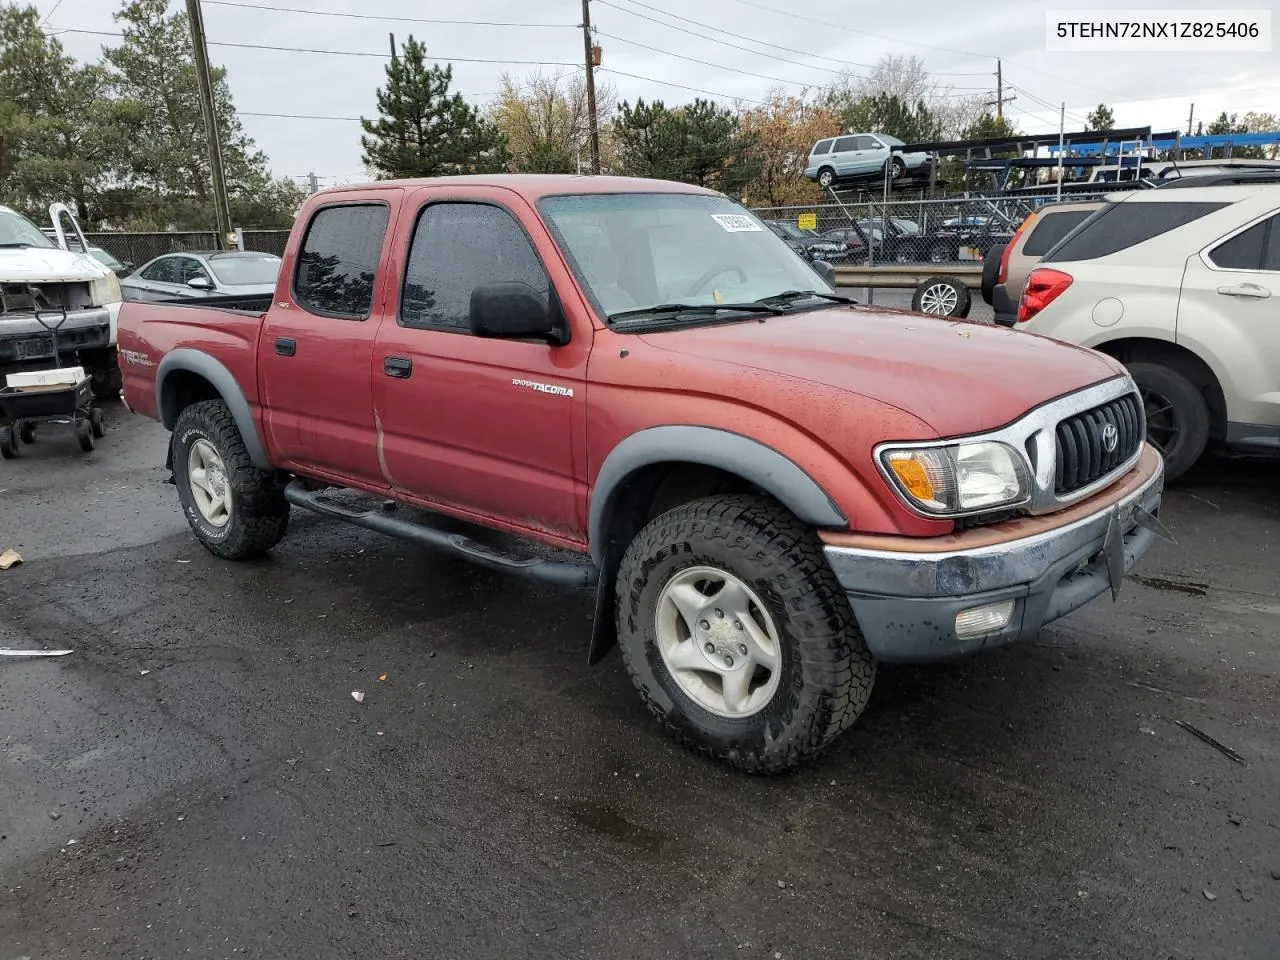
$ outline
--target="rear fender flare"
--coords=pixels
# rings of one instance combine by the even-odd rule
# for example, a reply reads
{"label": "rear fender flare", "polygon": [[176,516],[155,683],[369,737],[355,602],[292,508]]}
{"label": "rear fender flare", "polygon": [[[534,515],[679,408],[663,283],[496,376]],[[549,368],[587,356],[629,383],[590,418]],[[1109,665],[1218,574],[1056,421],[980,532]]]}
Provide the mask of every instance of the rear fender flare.
{"label": "rear fender flare", "polygon": [[823,489],[796,463],[769,447],[749,437],[717,428],[671,424],[642,430],[627,437],[608,454],[596,478],[590,501],[588,524],[589,543],[593,559],[603,566],[608,539],[607,525],[618,494],[630,476],[643,467],[666,462],[680,462],[701,464],[730,472],[766,491],[802,521],[816,527],[845,528],[849,521]]}
{"label": "rear fender flare", "polygon": [[178,348],[166,354],[159,364],[156,381],[157,401],[160,418],[165,427],[172,430],[180,412],[174,392],[166,390],[166,382],[174,373],[187,372],[200,376],[211,384],[228,407],[254,464],[261,469],[271,469],[271,465],[247,399],[232,373],[220,362],[208,354],[189,348]]}

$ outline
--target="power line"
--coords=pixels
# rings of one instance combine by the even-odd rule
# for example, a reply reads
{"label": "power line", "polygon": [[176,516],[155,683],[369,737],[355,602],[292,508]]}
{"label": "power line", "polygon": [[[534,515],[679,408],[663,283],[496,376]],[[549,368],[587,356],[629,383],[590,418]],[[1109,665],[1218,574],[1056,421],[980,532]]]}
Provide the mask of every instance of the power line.
{"label": "power line", "polygon": [[[594,0],[597,4],[608,7],[638,18],[711,42],[735,49],[759,55],[760,52],[677,26],[617,5],[607,0]],[[802,55],[808,55],[803,51],[755,39],[668,12],[634,0],[628,0],[636,5],[662,14],[676,20],[702,27],[759,45]],[[846,72],[812,64],[806,64],[785,58],[773,56],[774,59],[808,68],[836,74],[841,74]],[[871,65],[812,55],[833,62],[867,68]]]}
{"label": "power line", "polygon": [[626,39],[597,30],[595,34],[615,41],[704,66],[767,80],[778,83],[790,84],[805,87],[813,87],[813,84],[785,79],[712,63],[693,57],[687,56]]}
{"label": "power line", "polygon": [[577,24],[482,21],[429,18],[311,10],[300,8],[284,7],[260,3],[237,2],[237,0],[203,0],[203,4],[228,7],[308,15],[393,22],[451,25],[466,25],[525,28],[568,28],[577,29]]}
{"label": "power line", "polygon": [[[325,55],[376,58],[386,60],[391,59],[391,54],[359,51],[338,50],[217,41],[209,40],[207,46]],[[513,59],[442,57],[432,55],[430,59],[439,62],[478,63],[547,66],[577,66],[569,62]],[[114,32],[76,28],[66,28],[56,32],[63,33],[93,35],[120,38],[123,34]]]}
{"label": "power line", "polygon": [[599,71],[603,72],[672,87],[723,99],[739,101],[759,106],[764,104],[760,101],[716,92],[663,80],[624,72],[610,68],[600,67]]}
{"label": "power line", "polygon": [[43,27],[43,26],[57,11],[64,1],[65,0],[57,0],[52,9],[41,19],[39,26]]}
{"label": "power line", "polygon": [[[678,15],[636,0],[625,0],[630,4],[656,12],[675,20],[701,27],[761,46],[824,60],[834,63],[871,69],[873,65],[815,54],[740,34],[709,24]],[[762,52],[675,25],[615,4],[609,0],[594,0],[599,4],[672,30],[727,47],[760,56]],[[773,54],[765,54],[778,61],[828,73],[865,80],[869,77],[812,63],[806,63]],[[953,73],[930,71],[933,75],[962,76],[986,76],[986,73],[972,72]],[[951,89],[976,90],[986,88],[956,88]]]}

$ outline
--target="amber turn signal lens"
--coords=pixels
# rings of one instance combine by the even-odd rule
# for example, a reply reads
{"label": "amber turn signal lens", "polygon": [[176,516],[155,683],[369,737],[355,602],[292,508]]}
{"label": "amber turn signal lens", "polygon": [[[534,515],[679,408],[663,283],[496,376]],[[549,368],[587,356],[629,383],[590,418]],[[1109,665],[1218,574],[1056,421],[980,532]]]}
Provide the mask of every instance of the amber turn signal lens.
{"label": "amber turn signal lens", "polygon": [[889,465],[907,492],[918,501],[927,502],[935,500],[935,491],[923,465],[915,459],[903,457],[890,459]]}

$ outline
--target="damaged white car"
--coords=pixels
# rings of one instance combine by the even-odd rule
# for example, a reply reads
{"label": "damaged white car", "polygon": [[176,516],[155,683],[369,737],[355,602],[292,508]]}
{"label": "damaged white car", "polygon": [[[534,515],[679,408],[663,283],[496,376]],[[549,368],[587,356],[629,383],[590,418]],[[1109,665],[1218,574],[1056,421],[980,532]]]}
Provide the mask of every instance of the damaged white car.
{"label": "damaged white car", "polygon": [[[116,398],[121,386],[116,354],[116,325],[122,297],[119,281],[112,271],[86,252],[90,246],[65,204],[55,204],[49,208],[56,240],[51,240],[35,224],[11,209],[0,205],[0,374],[47,368],[56,364],[81,366],[92,376],[95,395],[100,398]],[[49,327],[56,327],[57,357]]]}

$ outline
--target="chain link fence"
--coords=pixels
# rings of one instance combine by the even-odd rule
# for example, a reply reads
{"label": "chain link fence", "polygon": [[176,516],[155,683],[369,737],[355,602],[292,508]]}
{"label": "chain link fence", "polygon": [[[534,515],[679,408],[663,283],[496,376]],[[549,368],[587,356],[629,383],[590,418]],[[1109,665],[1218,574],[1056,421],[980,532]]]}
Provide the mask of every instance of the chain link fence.
{"label": "chain link fence", "polygon": [[[188,251],[204,251],[217,249],[217,233],[213,231],[193,231],[187,232],[126,233],[90,233],[85,235],[90,244],[101,248],[122,262],[139,267],[157,257],[169,253]],[[243,234],[245,250],[283,255],[289,230],[245,230]]]}
{"label": "chain link fence", "polygon": [[[801,206],[757,208],[753,211],[762,219],[775,222],[779,232],[807,248],[816,256],[838,265],[957,263],[981,261],[992,247],[1007,242],[1025,218],[1043,204],[1055,202],[1054,196],[997,197],[933,200],[838,202]],[[1095,200],[1103,194],[1074,194],[1063,201]]]}

